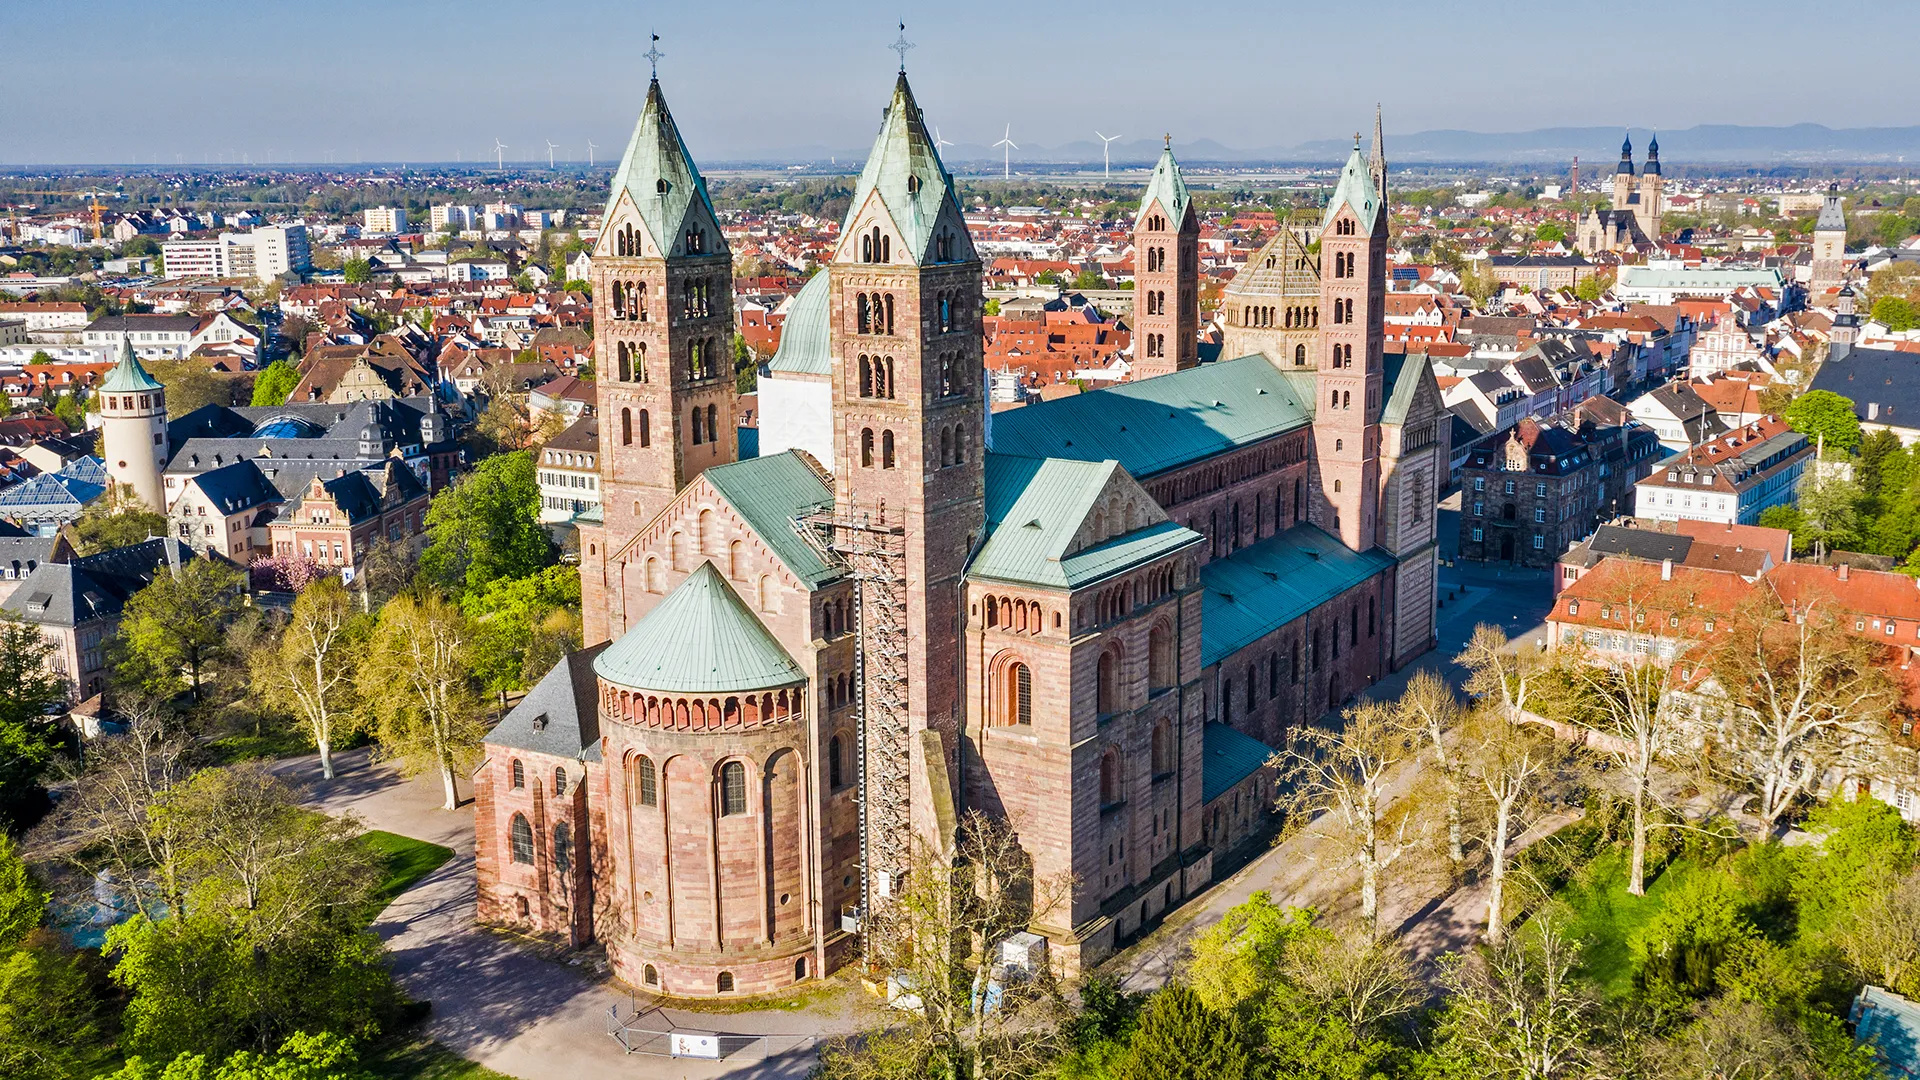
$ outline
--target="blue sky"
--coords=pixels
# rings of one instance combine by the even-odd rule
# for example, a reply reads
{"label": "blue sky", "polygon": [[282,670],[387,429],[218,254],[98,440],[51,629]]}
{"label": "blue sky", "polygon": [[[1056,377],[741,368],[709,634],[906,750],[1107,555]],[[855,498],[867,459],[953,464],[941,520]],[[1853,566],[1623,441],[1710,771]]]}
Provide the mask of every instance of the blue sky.
{"label": "blue sky", "polygon": [[[511,2],[507,0],[58,0],[0,0],[0,40],[8,41],[0,164],[238,160],[479,160],[499,137],[520,160],[556,141],[560,158],[618,154],[646,89],[648,30],[662,34],[662,80],[695,157],[706,161],[865,150],[890,87],[897,19],[907,21],[908,69],[928,118],[951,140],[988,145],[1010,121],[1015,142],[1047,146],[1109,134],[1210,138],[1232,147],[1281,146],[1342,135],[1370,123],[1373,101],[1385,102],[1388,135],[1443,127],[1495,131],[1592,124],[1680,129],[1697,123],[1899,125],[1920,122],[1908,108],[1917,80],[1897,54],[1866,60],[1857,33],[1820,30],[1821,7],[1775,0],[1615,0],[1602,4],[1549,5],[1515,0],[1218,3],[940,4],[740,0]],[[1907,26],[1911,9],[1888,0],[1847,8],[1852,26]]]}

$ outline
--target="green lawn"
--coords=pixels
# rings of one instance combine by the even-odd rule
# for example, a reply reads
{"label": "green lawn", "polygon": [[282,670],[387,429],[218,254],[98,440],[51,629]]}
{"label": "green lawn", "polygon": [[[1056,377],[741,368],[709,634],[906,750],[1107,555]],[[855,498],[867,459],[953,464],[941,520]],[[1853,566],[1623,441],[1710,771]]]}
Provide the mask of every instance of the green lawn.
{"label": "green lawn", "polygon": [[361,1064],[376,1076],[390,1080],[510,1080],[506,1075],[486,1068],[453,1052],[440,1044],[428,1041],[410,1041],[382,1045],[371,1050]]}
{"label": "green lawn", "polygon": [[1649,884],[1646,895],[1638,897],[1626,893],[1628,853],[1608,848],[1596,857],[1555,897],[1573,912],[1573,920],[1564,930],[1584,941],[1584,965],[1589,976],[1608,997],[1619,997],[1631,992],[1632,965],[1628,943],[1633,934],[1653,918],[1663,905],[1666,894],[1694,870],[1694,864],[1685,858],[1677,859]]}
{"label": "green lawn", "polygon": [[258,735],[247,733],[237,733],[224,736],[207,744],[214,765],[228,765],[251,759],[275,759],[303,754],[314,754],[317,763],[317,752],[313,749],[312,744],[291,728],[269,726]]}
{"label": "green lawn", "polygon": [[362,835],[360,840],[382,855],[385,861],[386,875],[376,896],[376,912],[450,859],[453,852],[445,847],[375,829]]}

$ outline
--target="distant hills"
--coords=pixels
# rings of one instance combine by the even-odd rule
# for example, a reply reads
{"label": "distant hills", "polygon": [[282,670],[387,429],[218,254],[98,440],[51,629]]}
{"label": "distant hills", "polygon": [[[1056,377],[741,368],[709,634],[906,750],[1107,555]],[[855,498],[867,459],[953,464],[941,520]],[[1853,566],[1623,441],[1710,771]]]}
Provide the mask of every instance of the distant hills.
{"label": "distant hills", "polygon": [[[1836,129],[1809,123],[1784,126],[1709,125],[1659,132],[1663,161],[1674,163],[1835,164],[1892,164],[1904,157],[1920,165],[1920,126]],[[1558,127],[1508,133],[1438,130],[1386,135],[1389,160],[1403,163],[1568,164],[1575,155],[1598,176],[1612,171],[1625,130],[1631,130],[1636,163],[1644,161],[1646,143],[1654,132],[1642,128]],[[1314,140],[1290,146],[1231,147],[1210,139],[1174,143],[1177,155],[1186,163],[1328,165],[1342,160],[1352,147],[1351,139]],[[1103,151],[1098,140],[1087,139],[1051,146],[1025,144],[1011,154],[1013,165],[1100,165]],[[948,164],[979,173],[1003,160],[999,148],[962,141],[942,148]],[[1111,156],[1115,168],[1139,169],[1158,158],[1160,139],[1126,139],[1113,142]],[[839,154],[841,160],[860,161],[863,152]]]}

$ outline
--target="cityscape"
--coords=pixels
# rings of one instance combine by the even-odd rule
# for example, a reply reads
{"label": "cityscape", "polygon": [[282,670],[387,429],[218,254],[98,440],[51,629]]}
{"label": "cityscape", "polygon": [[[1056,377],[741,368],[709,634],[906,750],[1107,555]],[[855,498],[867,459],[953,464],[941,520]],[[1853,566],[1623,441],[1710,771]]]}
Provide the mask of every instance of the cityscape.
{"label": "cityscape", "polygon": [[[252,71],[261,99],[180,129],[170,85],[138,116],[77,128],[41,97],[0,164],[0,1075],[28,1080],[544,1080],[549,1077],[960,1078],[1891,1080],[1920,1070],[1920,513],[1920,373],[1920,131],[1876,105],[1841,123],[1817,99],[1736,110],[1718,88],[1515,109],[1505,121],[1461,123],[1397,74],[1260,123],[1174,87],[1163,101],[999,112],[954,72],[980,29],[867,13],[826,93],[769,104],[725,80],[689,22],[641,25],[592,3],[620,71],[565,70],[564,108],[429,106],[401,91],[357,132],[314,99],[304,70]],[[789,11],[741,28],[740,57],[808,48],[818,29]],[[1748,61],[1793,62],[1795,43],[1745,40]]]}

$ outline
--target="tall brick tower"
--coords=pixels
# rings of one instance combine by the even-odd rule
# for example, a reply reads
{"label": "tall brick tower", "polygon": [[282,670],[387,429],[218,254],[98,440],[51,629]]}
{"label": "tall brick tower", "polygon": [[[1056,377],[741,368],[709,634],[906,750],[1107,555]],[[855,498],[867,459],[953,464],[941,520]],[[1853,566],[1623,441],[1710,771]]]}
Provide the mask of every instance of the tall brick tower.
{"label": "tall brick tower", "polygon": [[[961,581],[968,553],[984,531],[984,386],[981,328],[981,267],[967,232],[956,194],[902,70],[855,192],[839,245],[828,266],[834,424],[835,541],[861,580],[863,834],[869,904],[883,899],[907,864],[912,829],[930,829],[927,779],[952,776],[961,718]],[[926,731],[938,732],[942,761],[929,761]]]}
{"label": "tall brick tower", "polygon": [[1357,136],[1354,149],[1343,170],[1324,217],[1321,232],[1321,317],[1314,431],[1318,492],[1313,508],[1313,522],[1358,552],[1377,545],[1376,531],[1383,376],[1384,306],[1387,217]]}
{"label": "tall brick tower", "polygon": [[1140,379],[1191,368],[1197,364],[1198,298],[1198,217],[1171,149],[1169,137],[1149,181],[1135,221],[1135,300],[1133,318],[1133,378]]}
{"label": "tall brick tower", "polygon": [[623,547],[704,468],[736,460],[735,384],[731,364],[731,257],[701,176],[686,149],[656,78],[651,82],[641,116],[614,178],[600,236],[592,253],[603,524],[581,528],[584,638],[588,645],[608,638],[604,572],[609,545]]}

